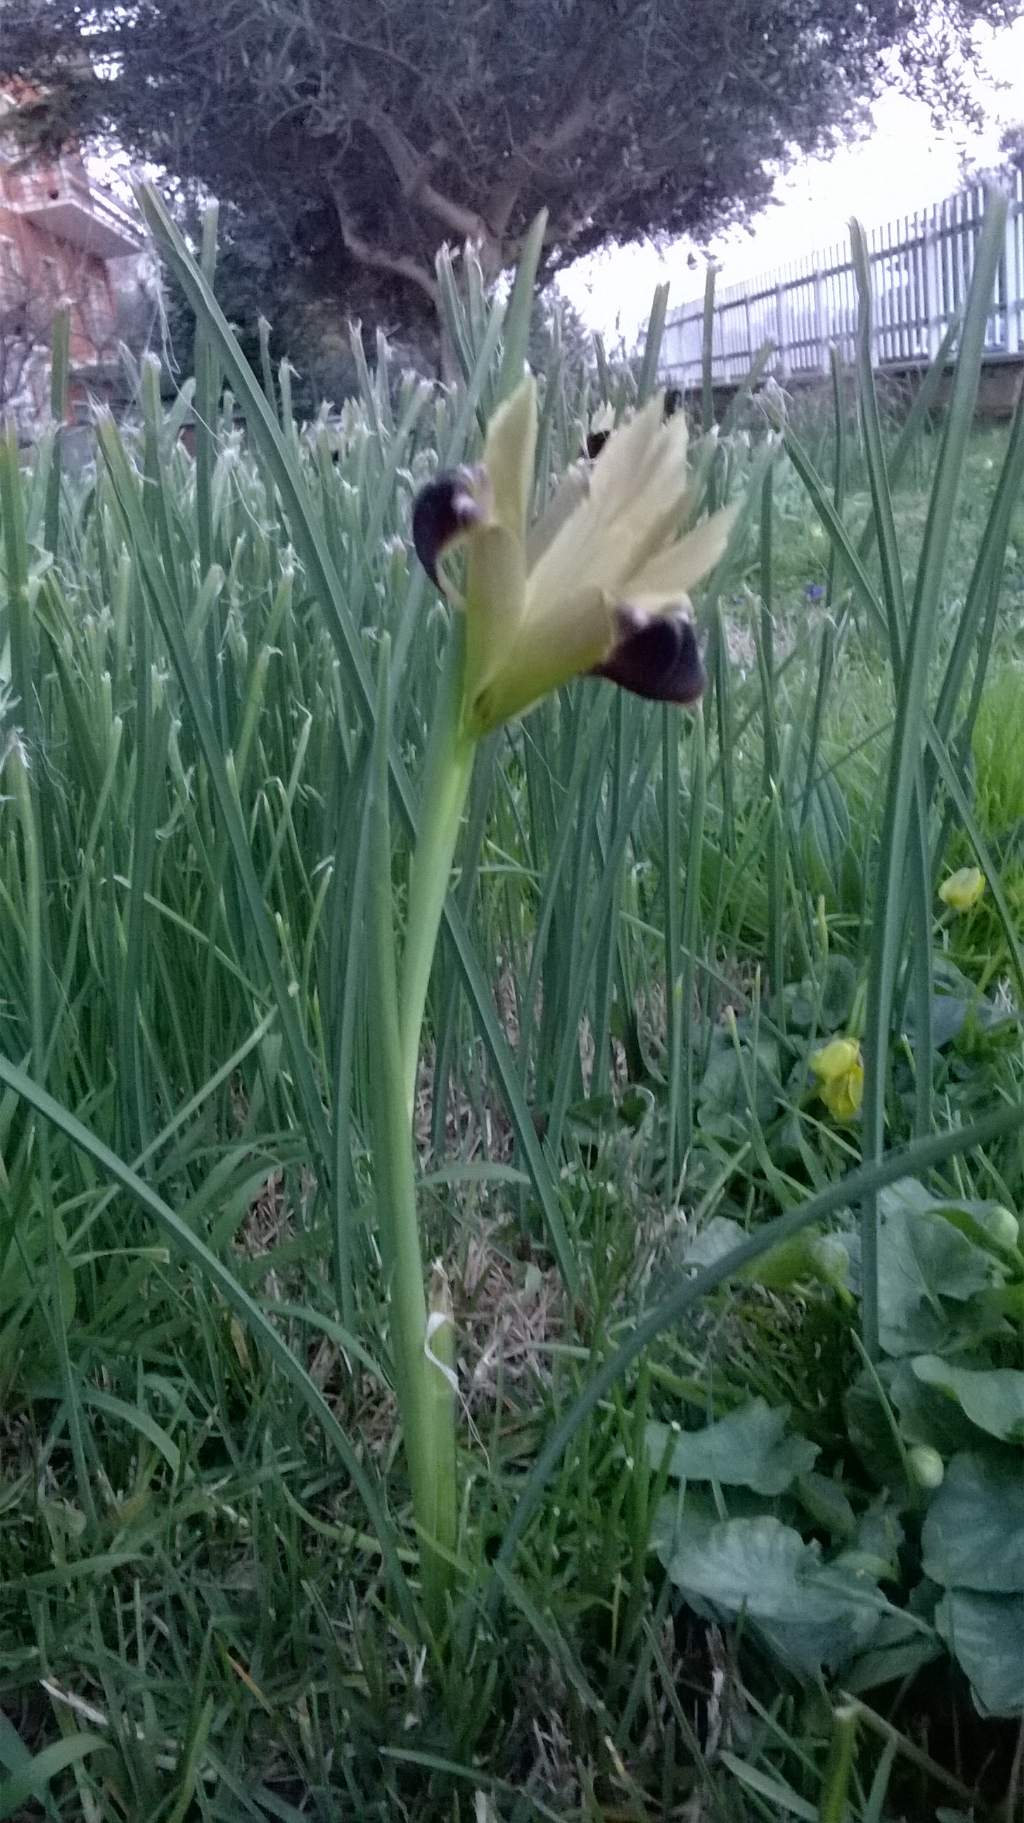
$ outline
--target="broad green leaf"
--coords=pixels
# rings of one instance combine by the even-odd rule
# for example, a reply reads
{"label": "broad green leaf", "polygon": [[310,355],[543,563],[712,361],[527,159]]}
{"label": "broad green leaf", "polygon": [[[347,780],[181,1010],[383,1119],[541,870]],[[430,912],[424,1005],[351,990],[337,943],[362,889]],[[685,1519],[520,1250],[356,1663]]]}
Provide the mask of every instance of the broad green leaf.
{"label": "broad green leaf", "polygon": [[983,1714],[1018,1718],[1024,1709],[1024,1596],[1010,1597],[951,1589],[936,1612],[937,1627],[969,1679],[976,1704]]}
{"label": "broad green leaf", "polygon": [[755,1624],[777,1656],[799,1675],[815,1677],[823,1666],[836,1670],[871,1640],[886,1603],[869,1576],[823,1563],[818,1546],[805,1544],[798,1532],[769,1516],[712,1523],[682,1517],[677,1523],[662,1556],[669,1578],[693,1604],[707,1604],[714,1613],[727,1617],[740,1616]]}
{"label": "broad green leaf", "polygon": [[[684,1239],[682,1258],[684,1265],[700,1268],[710,1266],[725,1258],[746,1239],[746,1233],[739,1223],[729,1217],[715,1215],[701,1225],[691,1239],[688,1234]],[[757,1262],[757,1268],[763,1267],[764,1259],[764,1255]]]}
{"label": "broad green leaf", "polygon": [[882,1218],[879,1239],[879,1331],[882,1348],[891,1356],[931,1351],[975,1333],[977,1323],[962,1309],[975,1294],[999,1283],[1003,1275],[998,1263],[951,1224],[919,1184],[908,1179],[883,1193],[879,1200]]}
{"label": "broad green leaf", "polygon": [[936,1449],[946,1461],[959,1452],[977,1446],[979,1442],[977,1433],[960,1404],[932,1385],[919,1378],[915,1371],[915,1361],[926,1357],[910,1357],[890,1365],[883,1378],[897,1416],[901,1439],[906,1446],[924,1446]]}
{"label": "broad green leaf", "polygon": [[834,1561],[837,1565],[866,1573],[878,1581],[898,1581],[900,1574],[900,1555],[905,1542],[904,1529],[887,1495],[882,1494],[859,1517],[853,1538]]}
{"label": "broad green leaf", "polygon": [[989,1593],[1024,1593],[1024,1474],[1020,1460],[963,1452],[949,1464],[945,1480],[931,1502],[922,1533],[924,1574],[940,1585]]}
{"label": "broad green leaf", "polygon": [[[766,1495],[780,1494],[811,1467],[818,1454],[817,1447],[800,1436],[785,1436],[789,1407],[770,1407],[764,1399],[759,1398],[702,1430],[678,1434],[671,1445],[668,1460],[668,1474],[680,1480],[714,1481],[726,1485],[747,1487]],[[669,1426],[654,1421],[647,1426],[648,1447],[655,1467],[661,1464],[672,1433]]]}
{"label": "broad green leaf", "polygon": [[[947,993],[936,993],[931,1000],[931,1034],[933,1047],[940,1049],[953,1042],[971,1021],[982,1030],[992,1029],[1004,1021],[1005,1017],[978,992],[968,998]],[[915,1035],[915,1009],[909,1006],[906,1022],[908,1033],[912,1039]]]}
{"label": "broad green leaf", "polygon": [[856,1536],[857,1522],[853,1507],[841,1485],[824,1474],[812,1471],[800,1476],[796,1491],[801,1503],[816,1525],[825,1529],[835,1538],[849,1540]]}
{"label": "broad green leaf", "polygon": [[916,1357],[911,1363],[913,1373],[925,1385],[936,1388],[956,1402],[975,1425],[1003,1442],[1024,1443],[1024,1372],[1011,1369],[972,1369],[959,1367],[934,1355]]}
{"label": "broad green leaf", "polygon": [[969,1239],[987,1251],[995,1250],[997,1254],[1013,1257],[1020,1239],[1019,1225],[1012,1213],[998,1202],[962,1199],[955,1203],[936,1200],[933,1209]]}
{"label": "broad green leaf", "polygon": [[[819,1232],[816,1227],[808,1229],[765,1254],[749,1269],[738,1275],[743,1281],[774,1289],[786,1289],[798,1281],[820,1277],[815,1256],[815,1245]],[[746,1238],[745,1231],[731,1218],[717,1215],[710,1218],[686,1246],[682,1256],[684,1264],[691,1267],[709,1266],[725,1257]]]}
{"label": "broad green leaf", "polygon": [[808,978],[786,987],[785,994],[787,1024],[796,1031],[808,1032],[813,1028],[820,1032],[841,1032],[846,1028],[857,987],[857,971],[853,962],[845,956],[829,956],[819,979]]}
{"label": "broad green leaf", "polygon": [[770,1120],[778,1108],[781,1094],[778,1046],[772,1040],[760,1039],[755,1048],[743,1043],[738,1049],[728,1032],[715,1028],[709,1062],[697,1092],[699,1126],[704,1130],[726,1140],[748,1131],[752,1115],[763,1124]]}
{"label": "broad green leaf", "polygon": [[912,1617],[901,1614],[884,1615],[869,1648],[855,1659],[843,1676],[844,1688],[852,1693],[866,1691],[910,1677],[942,1654],[942,1643],[934,1631],[914,1624]]}

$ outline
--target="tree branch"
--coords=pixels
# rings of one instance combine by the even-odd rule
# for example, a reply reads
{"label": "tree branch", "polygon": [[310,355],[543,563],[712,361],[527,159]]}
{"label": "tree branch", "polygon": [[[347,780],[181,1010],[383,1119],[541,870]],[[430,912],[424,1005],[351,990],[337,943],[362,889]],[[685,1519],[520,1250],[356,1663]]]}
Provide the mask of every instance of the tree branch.
{"label": "tree branch", "polygon": [[546,161],[563,154],[587,132],[601,132],[603,119],[620,105],[620,98],[614,95],[606,98],[598,109],[585,89],[577,101],[549,133],[534,136],[523,148],[512,155],[509,171],[491,193],[484,210],[488,227],[499,242],[504,242],[512,214],[523,187],[528,178],[542,171]]}
{"label": "tree branch", "polygon": [[388,158],[406,200],[425,209],[461,239],[488,244],[493,238],[488,222],[479,214],[439,191],[430,180],[428,159],[419,153],[396,123],[370,95],[362,76],[352,79],[357,116],[375,138]]}
{"label": "tree branch", "polygon": [[428,298],[435,309],[438,303],[438,293],[436,283],[428,268],[424,267],[411,255],[393,254],[367,241],[355,227],[336,181],[331,184],[332,197],[346,250],[362,265],[403,278],[418,287]]}

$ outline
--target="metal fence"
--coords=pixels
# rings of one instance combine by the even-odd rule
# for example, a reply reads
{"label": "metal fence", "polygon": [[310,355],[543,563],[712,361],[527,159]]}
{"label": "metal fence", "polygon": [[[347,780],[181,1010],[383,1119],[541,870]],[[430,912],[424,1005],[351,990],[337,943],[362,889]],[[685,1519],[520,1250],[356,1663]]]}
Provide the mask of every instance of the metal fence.
{"label": "metal fence", "polygon": [[[765,342],[774,346],[772,370],[780,380],[810,379],[828,371],[830,346],[836,345],[844,359],[852,359],[857,315],[856,287],[848,241],[715,293],[711,374],[716,383],[741,382]],[[876,367],[900,370],[925,365],[936,353],[947,328],[965,299],[985,205],[985,189],[971,186],[935,205],[869,231]],[[1019,170],[1004,175],[1010,200],[1004,248],[986,339],[987,356],[1024,359],[1024,174]],[[668,315],[661,361],[663,378],[686,388],[699,384],[702,374],[703,300],[693,301]]]}

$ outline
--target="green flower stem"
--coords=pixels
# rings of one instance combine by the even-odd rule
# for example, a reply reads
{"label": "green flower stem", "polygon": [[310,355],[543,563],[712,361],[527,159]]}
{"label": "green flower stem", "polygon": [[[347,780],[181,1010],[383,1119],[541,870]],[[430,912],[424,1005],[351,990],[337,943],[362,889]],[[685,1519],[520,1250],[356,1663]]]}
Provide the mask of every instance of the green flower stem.
{"label": "green flower stem", "polygon": [[847,1704],[836,1708],[833,1713],[833,1725],[828,1768],[819,1806],[819,1823],[845,1823],[849,1815],[849,1794],[858,1714],[853,1705]]}
{"label": "green flower stem", "polygon": [[[419,1545],[424,1611],[436,1638],[444,1627],[454,1560],[456,1507],[454,1440],[454,1394],[449,1355],[454,1351],[448,1307],[441,1328],[436,1327],[437,1287],[432,1288],[434,1326],[429,1326],[417,1208],[412,1133],[398,994],[392,895],[391,846],[387,769],[388,707],[386,653],[383,660],[371,788],[372,857],[370,898],[373,1107],[373,1145],[380,1240],[387,1275],[392,1365]],[[443,905],[443,891],[438,903],[434,937]]]}
{"label": "green flower stem", "polygon": [[450,1553],[440,1567],[445,1588],[452,1574],[457,1530],[456,1408],[458,1394],[455,1336],[450,1285],[442,1264],[438,1260],[432,1268],[428,1301],[427,1354],[429,1367],[427,1386],[431,1407],[431,1434],[435,1451],[433,1536],[437,1542],[438,1554]]}
{"label": "green flower stem", "polygon": [[391,848],[387,769],[388,694],[386,653],[382,662],[372,780],[371,981],[374,1021],[374,1158],[380,1235],[388,1281],[392,1363],[419,1546],[423,1600],[428,1623],[437,1638],[444,1627],[454,1566],[457,1530],[455,1345],[449,1289],[442,1268],[434,1268],[428,1308],[416,1196],[412,1121],[425,1005],[436,945],[477,744],[460,729],[465,632],[460,615],[453,623],[428,750],[418,840],[411,867],[405,946],[399,991],[392,899]]}
{"label": "green flower stem", "polygon": [[411,1128],[426,999],[460,825],[471,778],[477,743],[460,725],[465,634],[462,615],[457,615],[453,623],[428,750],[417,844],[410,873],[409,902],[400,996],[401,1054],[407,1116]]}

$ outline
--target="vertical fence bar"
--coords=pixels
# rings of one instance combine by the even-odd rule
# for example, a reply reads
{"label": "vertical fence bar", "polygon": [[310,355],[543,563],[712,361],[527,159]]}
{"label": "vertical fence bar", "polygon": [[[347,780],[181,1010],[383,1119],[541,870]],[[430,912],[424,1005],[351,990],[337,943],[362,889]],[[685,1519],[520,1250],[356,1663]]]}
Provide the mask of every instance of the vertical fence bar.
{"label": "vertical fence bar", "polygon": [[900,226],[900,361],[906,361],[911,351],[911,318],[913,314],[911,307],[911,219],[906,214]]}
{"label": "vertical fence bar", "polygon": [[923,278],[925,325],[925,347],[930,362],[937,354],[941,341],[941,322],[942,314],[940,252],[936,210],[928,210],[923,240]]}
{"label": "vertical fence bar", "polygon": [[966,295],[966,283],[963,230],[964,198],[961,194],[953,198],[951,211],[953,230],[951,237],[955,294],[954,304],[957,310],[962,309]]}
{"label": "vertical fence bar", "polygon": [[1024,342],[1024,325],[1022,321],[1022,307],[1024,303],[1024,171],[1018,169],[1015,174],[1013,192],[1009,212],[1013,247],[1011,291],[1008,300],[1008,320],[1012,322],[1013,347],[1019,350]]}
{"label": "vertical fence bar", "polygon": [[1015,199],[1011,198],[1007,214],[1003,254],[1000,267],[1005,326],[1005,349],[1008,355],[1016,354],[1020,347],[1020,326],[1018,305],[1018,277],[1016,253],[1017,230],[1018,224]]}
{"label": "vertical fence bar", "polygon": [[788,378],[790,374],[787,311],[784,283],[778,282],[775,289],[776,338],[779,355],[779,372],[782,379]]}

